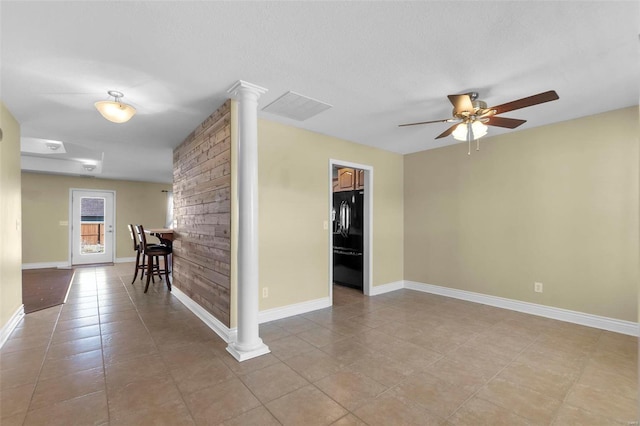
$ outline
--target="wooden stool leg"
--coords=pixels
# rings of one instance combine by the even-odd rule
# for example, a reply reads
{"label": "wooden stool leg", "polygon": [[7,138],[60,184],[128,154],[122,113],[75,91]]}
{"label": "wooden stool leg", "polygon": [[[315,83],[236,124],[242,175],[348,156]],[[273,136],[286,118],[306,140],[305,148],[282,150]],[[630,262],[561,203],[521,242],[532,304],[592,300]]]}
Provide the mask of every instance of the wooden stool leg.
{"label": "wooden stool leg", "polygon": [[137,253],[135,263],[135,271],[133,279],[131,284],[135,284],[134,283],[137,277],[139,268],[140,252],[140,250],[137,250]]}
{"label": "wooden stool leg", "polygon": [[169,276],[168,255],[166,253],[164,256],[164,260],[165,274],[167,287],[170,292],[171,290],[171,285],[169,277]]}
{"label": "wooden stool leg", "polygon": [[143,252],[142,255],[142,266],[141,268],[143,272],[142,273],[140,278],[141,280],[142,281],[144,277],[144,272],[146,268],[146,257]]}
{"label": "wooden stool leg", "polygon": [[151,270],[151,282],[154,283],[155,283],[154,275],[153,275],[157,266],[158,262],[157,261],[157,256],[149,256],[149,261],[151,264],[152,265]]}
{"label": "wooden stool leg", "polygon": [[145,288],[144,293],[147,293],[152,276],[153,272],[153,256],[148,256],[147,275],[146,285]]}

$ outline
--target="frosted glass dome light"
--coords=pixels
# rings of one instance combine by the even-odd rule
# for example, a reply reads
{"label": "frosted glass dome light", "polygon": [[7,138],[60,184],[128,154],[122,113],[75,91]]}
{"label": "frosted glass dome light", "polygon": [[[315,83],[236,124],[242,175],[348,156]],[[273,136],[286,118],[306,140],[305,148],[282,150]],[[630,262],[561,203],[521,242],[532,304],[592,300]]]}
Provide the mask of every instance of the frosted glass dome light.
{"label": "frosted glass dome light", "polygon": [[120,99],[124,96],[121,92],[113,91],[108,91],[109,96],[114,97],[115,101],[100,101],[95,103],[96,108],[105,119],[115,123],[123,123],[128,121],[136,114],[136,109],[130,105],[123,103]]}
{"label": "frosted glass dome light", "polygon": [[[486,135],[488,127],[480,121],[476,120],[471,123],[471,140],[476,140]],[[452,135],[456,140],[463,141],[467,141],[467,136],[468,130],[467,123],[460,123],[453,132]]]}

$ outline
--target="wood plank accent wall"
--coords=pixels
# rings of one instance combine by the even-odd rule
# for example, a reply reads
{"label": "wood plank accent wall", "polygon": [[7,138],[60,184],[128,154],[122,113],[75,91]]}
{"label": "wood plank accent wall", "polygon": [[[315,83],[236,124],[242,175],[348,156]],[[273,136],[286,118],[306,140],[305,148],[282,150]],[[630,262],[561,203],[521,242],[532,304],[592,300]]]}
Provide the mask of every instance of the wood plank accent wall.
{"label": "wood plank accent wall", "polygon": [[195,129],[174,151],[173,158],[174,181],[173,185],[174,207],[173,284],[228,327],[230,326],[231,212],[231,103],[228,99],[224,104]]}

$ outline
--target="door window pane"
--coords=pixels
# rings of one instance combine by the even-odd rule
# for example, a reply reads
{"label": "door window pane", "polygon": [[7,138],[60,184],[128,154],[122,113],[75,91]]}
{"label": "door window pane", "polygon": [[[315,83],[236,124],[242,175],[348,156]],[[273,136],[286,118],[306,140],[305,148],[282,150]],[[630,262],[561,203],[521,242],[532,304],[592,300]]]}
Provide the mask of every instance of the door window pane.
{"label": "door window pane", "polygon": [[105,224],[104,220],[105,210],[105,198],[94,198],[82,197],[80,201],[81,213],[81,254],[105,253],[105,248],[104,244],[105,238]]}

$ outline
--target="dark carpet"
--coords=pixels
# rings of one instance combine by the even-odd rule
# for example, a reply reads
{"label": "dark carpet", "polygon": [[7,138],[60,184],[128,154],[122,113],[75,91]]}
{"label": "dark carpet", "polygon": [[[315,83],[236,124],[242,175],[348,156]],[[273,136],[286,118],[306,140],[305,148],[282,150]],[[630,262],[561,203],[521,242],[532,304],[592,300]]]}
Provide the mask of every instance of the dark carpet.
{"label": "dark carpet", "polygon": [[69,269],[46,268],[44,269],[22,270],[22,294],[25,314],[63,304],[74,274],[74,269]]}

